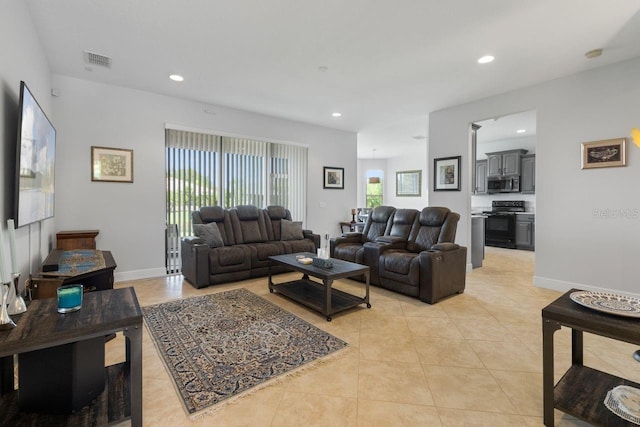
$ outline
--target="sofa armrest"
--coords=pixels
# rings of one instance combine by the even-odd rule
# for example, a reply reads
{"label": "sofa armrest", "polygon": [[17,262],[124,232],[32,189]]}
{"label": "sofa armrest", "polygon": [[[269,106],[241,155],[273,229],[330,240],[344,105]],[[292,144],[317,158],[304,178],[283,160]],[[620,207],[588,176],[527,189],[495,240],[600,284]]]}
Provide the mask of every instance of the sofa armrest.
{"label": "sofa armrest", "polygon": [[407,239],[403,237],[397,236],[379,236],[373,241],[377,242],[389,244],[405,244],[407,241]]}
{"label": "sofa armrest", "polygon": [[202,239],[198,238],[186,237],[181,240],[182,275],[197,288],[209,286],[209,245],[202,243]]}
{"label": "sofa armrest", "polygon": [[303,230],[303,232],[304,238],[309,239],[313,241],[316,249],[320,248],[320,238],[321,238],[319,234],[314,234],[313,231],[309,230]]}
{"label": "sofa armrest", "polygon": [[335,247],[340,244],[347,243],[361,243],[362,233],[354,232],[350,233],[346,233],[341,236],[330,239],[329,246],[330,244],[330,256],[333,257],[334,255]]}
{"label": "sofa armrest", "polygon": [[461,293],[465,290],[466,272],[466,264],[467,248],[463,246],[455,245],[458,248],[453,248],[451,243],[444,243],[446,250],[435,250],[423,251],[419,253],[420,271],[420,281],[419,298],[423,301],[432,304],[444,297],[457,293]]}
{"label": "sofa armrest", "polygon": [[441,251],[445,252],[457,249],[461,247],[457,244],[449,242],[444,242],[446,243],[441,243],[433,245],[430,250],[437,251]]}
{"label": "sofa armrest", "polygon": [[192,244],[205,244],[204,239],[201,238],[196,236],[187,236],[182,239]]}

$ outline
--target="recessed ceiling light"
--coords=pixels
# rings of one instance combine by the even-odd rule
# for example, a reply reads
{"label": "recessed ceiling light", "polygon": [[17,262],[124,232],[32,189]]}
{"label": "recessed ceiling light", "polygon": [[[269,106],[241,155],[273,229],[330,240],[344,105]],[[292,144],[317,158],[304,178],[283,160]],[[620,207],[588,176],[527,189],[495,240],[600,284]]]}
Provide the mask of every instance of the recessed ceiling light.
{"label": "recessed ceiling light", "polygon": [[184,77],[180,75],[174,74],[172,74],[168,77],[172,80],[178,82],[182,82],[184,79]]}
{"label": "recessed ceiling light", "polygon": [[520,133],[524,133],[527,131],[524,129],[519,129],[515,132],[522,134]]}
{"label": "recessed ceiling light", "polygon": [[341,117],[342,114],[338,112],[334,112],[333,114],[332,112],[332,116],[335,117]]}
{"label": "recessed ceiling light", "polygon": [[494,56],[488,55],[487,55],[478,59],[477,63],[484,64],[489,63],[495,60]]}

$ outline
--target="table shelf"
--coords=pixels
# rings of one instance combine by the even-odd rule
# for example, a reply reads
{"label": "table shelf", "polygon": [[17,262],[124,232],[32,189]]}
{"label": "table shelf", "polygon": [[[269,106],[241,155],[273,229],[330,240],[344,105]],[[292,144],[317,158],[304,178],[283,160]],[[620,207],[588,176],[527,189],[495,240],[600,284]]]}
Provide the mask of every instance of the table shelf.
{"label": "table shelf", "polygon": [[85,426],[106,425],[130,419],[131,413],[129,382],[129,368],[128,363],[125,362],[105,367],[105,390],[89,405],[82,408],[79,412],[68,415],[60,415],[19,412],[18,396],[19,390],[8,393],[0,398],[0,425],[13,426],[29,425],[34,426]]}
{"label": "table shelf", "polygon": [[564,375],[555,387],[554,392],[554,406],[562,411],[594,425],[611,426],[634,426],[636,425],[623,419],[612,412],[603,404],[608,391],[619,385],[625,385],[640,388],[640,384],[582,365],[573,365]]}

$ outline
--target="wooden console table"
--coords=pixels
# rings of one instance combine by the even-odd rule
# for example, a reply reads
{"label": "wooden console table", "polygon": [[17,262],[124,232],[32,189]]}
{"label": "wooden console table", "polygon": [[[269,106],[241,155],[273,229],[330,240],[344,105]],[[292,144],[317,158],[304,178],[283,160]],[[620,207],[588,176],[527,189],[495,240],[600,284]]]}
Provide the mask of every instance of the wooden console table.
{"label": "wooden console table", "polygon": [[[110,424],[130,418],[132,427],[142,426],[142,313],[133,287],[84,294],[81,310],[61,315],[57,311],[57,299],[51,298],[30,301],[26,313],[11,316],[18,327],[5,331],[0,331],[0,363],[3,368],[0,372],[0,425],[60,425],[77,426]],[[14,390],[13,355],[26,353],[102,337],[122,331],[126,339],[126,362],[105,367],[106,385],[104,391],[88,406],[74,414],[63,415],[25,413],[19,411],[19,390]]]}
{"label": "wooden console table", "polygon": [[[605,314],[582,306],[572,301],[568,295],[578,290],[572,289],[550,304],[542,310],[543,342],[543,398],[544,426],[554,426],[554,407],[594,425],[611,426],[634,426],[607,409],[603,402],[608,391],[620,384],[640,388],[639,384],[583,365],[583,331],[621,341],[640,345],[640,319]],[[572,328],[572,365],[554,387],[554,333],[563,326]],[[631,352],[628,358],[633,358]]]}

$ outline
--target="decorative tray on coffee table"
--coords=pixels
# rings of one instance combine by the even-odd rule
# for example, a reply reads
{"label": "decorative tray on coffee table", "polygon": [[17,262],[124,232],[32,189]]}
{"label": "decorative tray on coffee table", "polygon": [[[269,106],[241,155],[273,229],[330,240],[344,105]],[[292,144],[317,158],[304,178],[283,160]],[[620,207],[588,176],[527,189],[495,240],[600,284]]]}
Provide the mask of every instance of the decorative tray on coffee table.
{"label": "decorative tray on coffee table", "polygon": [[640,318],[640,299],[631,297],[600,292],[584,291],[579,291],[569,294],[571,300],[585,307],[605,313],[628,317]]}

